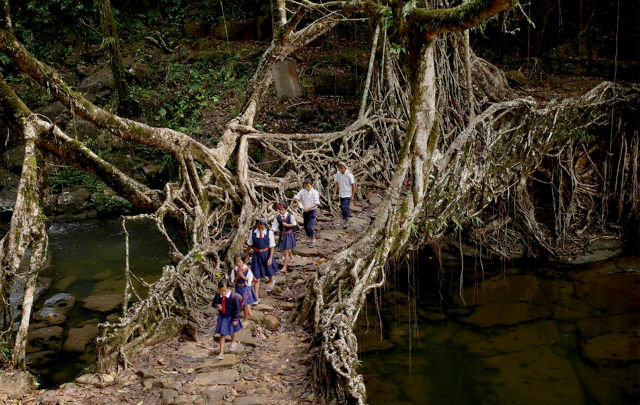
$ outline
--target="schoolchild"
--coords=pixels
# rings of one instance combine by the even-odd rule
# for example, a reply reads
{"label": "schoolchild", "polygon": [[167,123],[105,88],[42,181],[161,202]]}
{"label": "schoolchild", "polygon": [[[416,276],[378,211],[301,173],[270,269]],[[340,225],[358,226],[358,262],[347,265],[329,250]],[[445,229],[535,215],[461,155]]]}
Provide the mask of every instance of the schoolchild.
{"label": "schoolchild", "polygon": [[335,176],[334,181],[335,186],[334,189],[334,196],[339,197],[340,205],[343,221],[343,228],[347,228],[350,215],[350,205],[351,199],[355,197],[356,193],[356,183],[353,174],[348,169],[344,162],[340,162],[338,165],[338,171]]}
{"label": "schoolchild", "polygon": [[284,251],[283,266],[281,272],[286,274],[288,266],[293,264],[294,258],[292,252],[296,245],[296,240],[294,231],[297,223],[294,217],[287,211],[288,205],[286,201],[280,201],[277,205],[278,213],[274,219],[271,229],[275,232],[279,232],[279,240],[278,249]]}
{"label": "schoolchild", "polygon": [[237,253],[234,257],[234,262],[235,266],[231,273],[231,279],[235,286],[235,292],[239,294],[242,298],[242,305],[244,313],[244,320],[246,323],[251,314],[250,309],[250,305],[258,302],[252,283],[254,278],[250,269],[244,262],[243,255]]}
{"label": "schoolchild", "polygon": [[242,297],[237,293],[230,290],[228,281],[224,279],[218,283],[218,292],[213,299],[212,306],[218,310],[218,316],[215,333],[220,335],[219,341],[220,349],[217,359],[224,359],[224,346],[226,336],[230,336],[230,352],[235,352],[236,348],[235,334],[243,328],[241,321],[239,319],[239,313],[241,306]]}
{"label": "schoolchild", "polygon": [[260,279],[264,278],[268,278],[268,283],[266,289],[267,292],[271,292],[275,283],[273,276],[278,270],[276,261],[274,257],[275,244],[275,240],[273,232],[267,228],[267,221],[263,218],[257,218],[255,227],[251,232],[247,241],[247,247],[246,258],[252,250],[253,254],[251,264],[251,268],[254,278],[255,293],[259,300],[259,293]]}
{"label": "schoolchild", "polygon": [[294,198],[295,201],[302,205],[304,225],[305,232],[309,239],[308,246],[311,247],[315,247],[316,243],[315,229],[314,229],[316,221],[318,208],[320,204],[319,194],[317,190],[313,188],[313,180],[310,178],[305,178],[303,182],[303,189],[298,192]]}

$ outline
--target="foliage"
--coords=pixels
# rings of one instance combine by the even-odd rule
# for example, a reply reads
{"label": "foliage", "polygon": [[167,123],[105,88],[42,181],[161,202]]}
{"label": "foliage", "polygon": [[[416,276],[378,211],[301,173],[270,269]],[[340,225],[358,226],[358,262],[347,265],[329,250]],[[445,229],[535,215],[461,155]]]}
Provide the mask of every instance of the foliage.
{"label": "foliage", "polygon": [[92,200],[89,204],[89,207],[94,208],[102,217],[128,214],[134,210],[132,204],[128,201],[116,196],[106,195],[100,192],[95,194]]}
{"label": "foliage", "polygon": [[52,173],[49,178],[49,182],[50,188],[53,193],[60,193],[66,187],[74,185],[81,185],[85,188],[92,191],[97,191],[100,184],[102,184],[96,177],[72,167],[65,167],[60,169],[59,169]]}

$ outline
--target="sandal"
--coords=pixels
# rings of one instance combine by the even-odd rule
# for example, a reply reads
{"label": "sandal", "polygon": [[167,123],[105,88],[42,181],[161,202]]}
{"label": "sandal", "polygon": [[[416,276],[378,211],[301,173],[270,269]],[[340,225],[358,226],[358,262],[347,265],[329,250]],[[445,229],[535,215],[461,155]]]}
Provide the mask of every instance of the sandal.
{"label": "sandal", "polygon": [[231,344],[230,343],[229,351],[233,353],[234,352],[236,351],[237,347],[237,343],[235,342]]}
{"label": "sandal", "polygon": [[226,357],[223,355],[219,355],[215,357],[219,360],[222,360]]}

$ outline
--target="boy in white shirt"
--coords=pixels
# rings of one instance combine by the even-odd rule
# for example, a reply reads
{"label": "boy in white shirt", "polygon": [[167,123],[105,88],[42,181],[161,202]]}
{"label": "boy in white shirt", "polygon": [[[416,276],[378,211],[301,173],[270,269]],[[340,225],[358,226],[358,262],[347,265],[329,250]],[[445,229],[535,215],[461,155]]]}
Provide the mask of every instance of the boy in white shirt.
{"label": "boy in white shirt", "polygon": [[294,201],[301,203],[304,210],[303,213],[304,227],[306,235],[310,238],[308,244],[309,247],[315,247],[316,241],[314,226],[315,226],[317,215],[317,209],[320,204],[319,195],[318,191],[313,188],[313,180],[310,178],[305,178],[303,182],[303,189],[298,192],[294,198]]}
{"label": "boy in white shirt", "polygon": [[334,192],[334,197],[339,197],[343,221],[343,228],[348,228],[348,220],[350,216],[350,202],[352,198],[355,198],[356,192],[356,183],[353,174],[348,169],[344,162],[340,162],[338,165],[338,171],[336,174],[334,181],[335,185]]}

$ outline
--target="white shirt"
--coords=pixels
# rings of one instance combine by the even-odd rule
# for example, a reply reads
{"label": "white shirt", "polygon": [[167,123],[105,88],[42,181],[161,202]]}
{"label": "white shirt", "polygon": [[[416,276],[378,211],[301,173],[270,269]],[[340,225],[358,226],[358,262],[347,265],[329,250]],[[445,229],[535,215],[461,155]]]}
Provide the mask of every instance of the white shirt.
{"label": "white shirt", "polygon": [[336,174],[335,179],[335,183],[337,183],[339,187],[339,197],[344,198],[352,197],[352,185],[356,182],[353,175],[350,171],[346,170],[343,175],[339,170]]}
{"label": "white shirt", "polygon": [[305,209],[306,209],[316,203],[319,208],[320,203],[319,194],[314,188],[308,191],[304,188],[298,192],[294,198],[301,201]]}
{"label": "white shirt", "polygon": [[[253,277],[253,273],[250,271],[248,271],[245,277],[247,278],[246,284],[247,286],[251,286],[252,285]],[[231,281],[235,283],[236,274],[236,270],[240,271],[239,266],[235,266],[231,273]],[[244,265],[242,270],[246,269],[249,269],[248,265]]]}
{"label": "white shirt", "polygon": [[[275,247],[275,242],[274,233],[269,231],[266,227],[262,232],[262,237],[265,237],[268,232],[269,236],[269,247]],[[254,245],[253,244],[253,239],[251,234],[250,233],[247,243],[250,246]],[[256,228],[254,228],[253,233],[254,234],[258,237],[260,236],[260,231]]]}
{"label": "white shirt", "polygon": [[[283,220],[283,223],[286,222],[286,217],[289,216],[289,221],[292,225],[296,225],[297,223],[295,219],[292,214],[286,213],[282,216]],[[279,224],[277,218],[277,214],[272,223],[272,227],[271,228],[273,232],[279,232]],[[285,232],[286,231],[292,229],[290,228],[284,227]],[[278,213],[278,215],[282,215],[281,214]]]}

